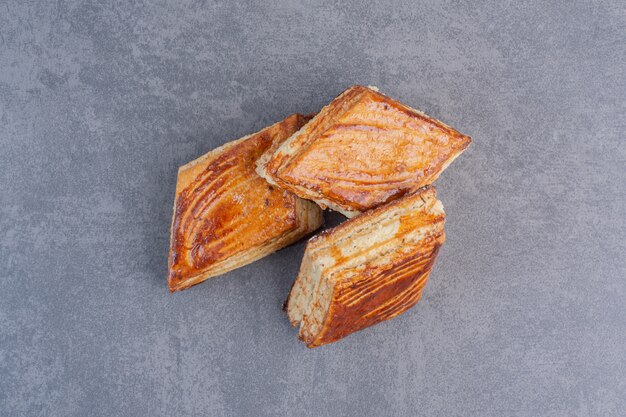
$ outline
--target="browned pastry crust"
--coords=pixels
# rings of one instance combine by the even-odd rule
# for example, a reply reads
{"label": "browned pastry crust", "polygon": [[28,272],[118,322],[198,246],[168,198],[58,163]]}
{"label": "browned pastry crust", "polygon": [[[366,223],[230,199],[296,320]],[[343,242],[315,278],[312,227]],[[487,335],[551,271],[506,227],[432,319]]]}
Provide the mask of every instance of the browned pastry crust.
{"label": "browned pastry crust", "polygon": [[321,209],[314,203],[299,198],[288,191],[278,189],[257,175],[254,169],[257,158],[266,151],[274,149],[306,123],[310,117],[295,114],[256,133],[226,144],[179,168],[171,232],[168,284],[171,291],[181,290],[215,276],[247,264],[287,245],[318,228],[323,221]]}
{"label": "browned pastry crust", "polygon": [[259,159],[257,172],[269,182],[291,191],[303,198],[310,199],[325,207],[329,207],[350,217],[399,197],[408,192],[432,183],[451,162],[469,146],[471,139],[441,122],[367,87],[353,86],[336,98],[299,131],[286,141],[274,152]]}
{"label": "browned pastry crust", "polygon": [[336,341],[354,332],[399,315],[418,302],[439,250],[445,239],[444,227],[445,215],[441,202],[437,199],[434,187],[426,186],[399,199],[350,220],[311,239],[308,244],[299,274],[285,305],[291,324],[300,327],[299,336],[309,347],[315,347]]}

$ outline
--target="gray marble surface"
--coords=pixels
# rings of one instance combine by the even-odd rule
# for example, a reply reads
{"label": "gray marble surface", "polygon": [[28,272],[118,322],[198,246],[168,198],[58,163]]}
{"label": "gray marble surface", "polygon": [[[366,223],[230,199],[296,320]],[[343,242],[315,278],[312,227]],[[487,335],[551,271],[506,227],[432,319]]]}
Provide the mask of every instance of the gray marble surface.
{"label": "gray marble surface", "polygon": [[[622,1],[525,2],[511,1],[342,2],[84,1],[0,1],[0,416],[624,416],[626,409],[626,8]],[[323,348],[308,350],[298,342],[280,307],[297,272],[304,247],[302,242],[242,269],[172,296],[166,289],[168,234],[177,167],[217,146],[274,122],[292,112],[314,112],[345,88],[355,83],[377,85],[386,93],[447,122],[475,139],[473,145],[436,182],[448,215],[447,240],[421,302],[407,314]]]}

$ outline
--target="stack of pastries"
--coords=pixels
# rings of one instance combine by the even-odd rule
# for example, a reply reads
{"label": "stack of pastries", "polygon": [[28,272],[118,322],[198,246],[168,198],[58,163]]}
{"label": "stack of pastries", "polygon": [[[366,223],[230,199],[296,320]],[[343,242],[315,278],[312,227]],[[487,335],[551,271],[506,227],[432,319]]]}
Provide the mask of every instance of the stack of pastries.
{"label": "stack of pastries", "polygon": [[228,143],[179,168],[171,232],[168,284],[171,291],[181,290],[259,259],[296,241],[318,229],[323,223],[323,209],[329,208],[345,215],[348,220],[311,238],[307,244],[300,270],[284,306],[292,326],[299,326],[299,337],[310,348],[334,342],[354,332],[399,315],[418,302],[444,238],[445,214],[432,183],[450,163],[470,145],[471,139],[439,121],[381,94],[373,87],[353,86],[342,93],[315,115],[306,116],[295,114],[258,132]]}

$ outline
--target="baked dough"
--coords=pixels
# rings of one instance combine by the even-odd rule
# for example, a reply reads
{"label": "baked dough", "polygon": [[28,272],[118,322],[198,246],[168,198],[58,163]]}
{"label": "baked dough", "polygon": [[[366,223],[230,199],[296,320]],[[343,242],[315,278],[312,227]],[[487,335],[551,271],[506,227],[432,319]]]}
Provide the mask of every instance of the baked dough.
{"label": "baked dough", "polygon": [[275,151],[268,152],[259,159],[257,172],[269,182],[319,204],[340,212],[349,217],[378,206],[435,181],[444,169],[470,145],[471,139],[441,122],[367,87],[353,86],[336,98],[308,123]]}
{"label": "baked dough", "polygon": [[299,327],[299,337],[309,347],[315,347],[336,341],[354,332],[399,315],[418,302],[438,252],[445,240],[444,226],[445,216],[442,204],[436,197],[435,187],[427,186],[399,199],[347,221],[336,227],[323,232],[308,242],[299,273],[285,305],[291,324]]}
{"label": "baked dough", "polygon": [[258,132],[226,144],[179,168],[171,232],[168,283],[171,291],[182,290],[207,279],[250,263],[288,245],[317,229],[323,222],[322,211],[315,203],[301,199],[290,192],[276,188],[257,175],[255,171],[255,163],[258,157],[266,151],[275,150],[279,145],[307,122],[310,117],[294,114],[281,121]]}

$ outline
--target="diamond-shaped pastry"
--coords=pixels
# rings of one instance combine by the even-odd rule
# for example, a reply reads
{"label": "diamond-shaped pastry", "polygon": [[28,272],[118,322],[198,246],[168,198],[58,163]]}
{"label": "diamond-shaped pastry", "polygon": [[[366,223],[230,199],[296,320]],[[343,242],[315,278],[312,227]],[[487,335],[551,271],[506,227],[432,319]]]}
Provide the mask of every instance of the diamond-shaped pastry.
{"label": "diamond-shaped pastry", "polygon": [[311,348],[336,341],[354,332],[401,314],[419,301],[439,250],[445,240],[444,226],[445,214],[441,202],[437,199],[434,187],[427,186],[398,199],[351,219],[332,229],[324,231],[308,242],[299,273],[285,305],[291,324],[299,327],[299,337]]}
{"label": "diamond-shaped pastry", "polygon": [[264,152],[274,149],[306,123],[309,117],[295,114],[258,132],[228,143],[179,168],[171,232],[168,285],[171,291],[180,290],[254,261],[284,247],[317,229],[323,222],[322,211],[315,203],[299,198],[292,193],[269,184],[255,172],[255,162]]}
{"label": "diamond-shaped pastry", "polygon": [[269,152],[259,159],[257,172],[271,183],[293,192],[301,197],[315,201],[323,207],[329,207],[350,217],[385,203],[433,182],[449,164],[469,146],[471,139],[441,122],[367,87],[355,86],[343,92],[301,129],[274,151]]}

